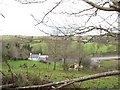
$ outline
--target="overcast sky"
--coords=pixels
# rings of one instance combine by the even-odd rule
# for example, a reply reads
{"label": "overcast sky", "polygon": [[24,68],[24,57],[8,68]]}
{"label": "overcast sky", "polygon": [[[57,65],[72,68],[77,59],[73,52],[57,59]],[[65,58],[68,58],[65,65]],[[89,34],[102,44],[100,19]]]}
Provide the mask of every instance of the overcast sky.
{"label": "overcast sky", "polygon": [[[52,3],[56,0],[47,0],[49,1],[43,4],[34,4],[24,5],[20,3],[15,1],[16,0],[0,0],[0,13],[1,13],[6,17],[4,18],[1,14],[0,17],[0,35],[21,35],[34,36],[38,36],[45,35],[45,33],[39,31],[37,26],[36,28],[35,25],[36,23],[30,15],[31,14],[32,14],[38,18],[36,19],[40,19],[44,16],[44,12],[45,13],[55,5],[55,3]],[[52,13],[50,17],[54,18],[55,20],[59,22],[59,24],[66,24],[65,20],[63,20],[65,19],[61,17],[63,16],[53,16]],[[60,11],[64,9],[65,10],[69,10],[69,7],[65,7],[69,5],[71,7],[69,3],[64,3],[63,6],[60,7],[56,9],[56,11]],[[46,27],[41,28],[46,31],[50,29]],[[96,23],[96,18],[98,19],[98,17],[95,17],[93,18],[94,22],[95,23]],[[72,18],[70,19],[75,19],[71,22],[77,22],[77,19]],[[96,34],[95,30],[94,32],[88,33],[91,34]],[[79,4],[80,3],[76,4],[77,5],[75,6],[80,8]],[[85,5],[81,4],[81,8],[85,7],[83,6]],[[103,11],[104,15],[107,15],[104,13]],[[81,19],[83,19],[82,21],[84,20],[82,17]],[[68,21],[69,22],[72,20]],[[42,27],[41,25],[40,27]],[[98,31],[97,33],[99,33]],[[97,20],[98,21],[100,20]]]}
{"label": "overcast sky", "polygon": [[30,15],[32,12],[39,12],[36,10],[40,10],[40,9],[37,4],[35,5],[23,5],[18,2],[17,2],[13,0],[2,0],[0,3],[0,13],[2,13],[5,17],[4,19],[1,15],[0,18],[0,31],[3,33],[0,33],[0,34],[4,35],[8,34],[9,35],[29,35],[27,36],[32,35],[34,36],[39,35],[44,35],[44,33],[42,33],[33,25],[35,25],[35,21],[33,19]]}

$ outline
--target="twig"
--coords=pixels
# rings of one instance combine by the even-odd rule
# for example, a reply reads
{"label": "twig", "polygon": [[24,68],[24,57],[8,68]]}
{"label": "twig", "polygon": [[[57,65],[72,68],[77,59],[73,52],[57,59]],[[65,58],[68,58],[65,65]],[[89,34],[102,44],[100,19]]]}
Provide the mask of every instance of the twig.
{"label": "twig", "polygon": [[[76,88],[74,84],[72,82],[73,87]],[[72,78],[67,77],[70,81],[71,79]]]}
{"label": "twig", "polygon": [[11,74],[13,80],[14,82],[14,75],[12,71],[11,67],[8,62],[9,61],[5,61],[9,69],[9,71]]}
{"label": "twig", "polygon": [[96,8],[101,10],[108,11],[120,11],[120,8],[107,7],[103,7],[92,2],[88,0],[83,0],[83,1]]}
{"label": "twig", "polygon": [[1,72],[3,76],[7,76],[1,71],[0,69],[0,74]]}
{"label": "twig", "polygon": [[0,88],[3,88],[1,89],[13,86],[15,84],[9,84],[5,85],[0,85]]}
{"label": "twig", "polygon": [[22,4],[32,4],[39,3],[43,3],[47,1],[48,0],[38,1],[32,0],[34,1],[26,0],[22,1],[24,0],[14,0]]}
{"label": "twig", "polygon": [[73,82],[66,83],[60,86],[53,90],[56,90],[64,87],[74,83],[74,81],[71,81]]}
{"label": "twig", "polygon": [[[12,72],[11,66],[9,65],[8,61],[6,61],[6,63],[9,69],[9,72],[11,73],[12,78],[13,82],[15,82],[15,77],[17,78],[16,74]],[[14,76],[15,76],[15,77]]]}
{"label": "twig", "polygon": [[117,71],[113,71],[101,73],[96,74],[88,76],[86,76],[82,77],[69,80],[68,80],[57,82],[50,83],[42,85],[28,86],[22,87],[18,87],[15,89],[31,89],[40,88],[53,86],[63,84],[63,85],[57,88],[62,88],[62,87],[75,83],[73,82],[77,82],[89,80],[98,78],[103,77],[115,75],[120,75],[120,71],[118,69]]}
{"label": "twig", "polygon": [[51,12],[58,6],[59,6],[60,3],[61,5],[62,0],[60,1],[49,11],[45,14],[40,22],[35,25],[36,26],[41,23],[43,23],[44,20],[47,15]]}

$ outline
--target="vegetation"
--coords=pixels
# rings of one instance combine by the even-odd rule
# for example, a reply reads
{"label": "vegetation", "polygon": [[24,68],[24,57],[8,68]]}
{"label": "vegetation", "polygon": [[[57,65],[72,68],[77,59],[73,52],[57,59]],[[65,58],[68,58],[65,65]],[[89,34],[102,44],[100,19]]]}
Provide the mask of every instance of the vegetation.
{"label": "vegetation", "polygon": [[[45,48],[47,47],[47,45],[44,41],[46,40],[43,38],[48,38],[50,37],[36,36],[24,36],[14,35],[16,36],[12,35],[4,35],[3,34],[2,39],[8,41],[8,40],[12,40],[17,39],[17,42],[20,42],[21,45],[23,42],[29,42],[29,39],[33,39],[33,41],[29,43],[32,47],[42,46],[40,47]],[[100,49],[97,51],[102,52],[108,52],[109,50],[112,51],[117,49],[117,45],[112,45],[113,43],[112,42],[116,43],[119,41],[114,42],[116,41],[112,38],[109,39],[111,39],[110,43],[107,44],[103,43],[98,43],[92,42],[84,44],[85,43],[83,43],[88,53],[89,49],[90,51],[94,49],[89,48],[92,46],[95,46],[96,49],[98,44],[100,46]],[[72,42],[74,43],[70,46],[74,48],[75,46],[76,48],[77,42]],[[78,39],[78,37],[75,37],[71,39],[75,40],[74,41]],[[92,53],[96,52],[94,51],[90,52]],[[111,47],[112,50],[110,50]],[[96,50],[95,48],[94,50]],[[43,42],[40,42],[41,41]],[[37,43],[38,42],[40,43]]]}
{"label": "vegetation", "polygon": [[30,52],[35,53],[47,54],[49,55],[52,60],[53,58],[54,64],[54,70],[56,66],[56,62],[61,61],[63,65],[62,65],[64,70],[67,70],[68,68],[68,62],[75,62],[74,60],[75,58],[76,62],[79,62],[79,66],[82,65],[84,65],[84,68],[88,68],[90,65],[90,61],[89,63],[90,56],[94,56],[95,54],[99,54],[99,55],[103,53],[117,51],[117,46],[115,45],[109,44],[106,39],[106,38],[103,40],[98,40],[95,42],[89,42],[87,43],[81,42],[82,39],[87,37],[77,37],[73,38],[61,37],[45,37],[21,36],[3,36],[3,43],[2,47],[3,51],[2,56],[4,61],[5,60],[11,59],[14,60],[26,59],[30,56],[29,55]]}
{"label": "vegetation", "polygon": [[[82,71],[72,71],[72,73],[70,69],[70,71],[62,71],[62,66],[61,68],[59,63],[57,63],[56,71],[52,69],[54,65],[53,64],[52,62],[50,66],[47,65],[49,64],[45,64],[38,61],[33,61],[23,60],[21,61],[8,61],[9,65],[10,64],[12,71],[16,74],[19,79],[15,81],[15,85],[18,86],[25,86],[32,85],[41,84],[60,81],[64,80],[69,79],[85,76],[91,75],[96,73],[100,73],[98,72]],[[75,87],[86,88],[120,88],[118,85],[118,77],[116,76],[110,76],[112,77],[108,77],[97,79],[91,80],[79,83],[75,83]],[[7,74],[7,77],[3,77],[3,82],[4,84],[11,83],[11,80],[9,72],[8,72],[9,70],[5,63],[3,63],[3,70],[5,74],[6,76]],[[22,65],[25,64],[29,67],[20,67],[20,65]],[[35,63],[36,67],[32,67]],[[105,65],[101,63],[101,66],[103,66]],[[68,86],[71,87],[73,87],[73,85]],[[5,79],[8,79],[6,82]],[[112,63],[111,61],[110,63]],[[21,82],[20,80],[21,79]]]}
{"label": "vegetation", "polygon": [[[55,81],[59,81],[65,79],[69,79],[83,76],[87,76],[89,74],[97,73],[101,72],[114,70],[119,69],[115,66],[119,63],[117,63],[113,61],[101,61],[100,64],[101,64],[99,68],[95,65],[91,70],[90,67],[91,65],[89,61],[90,58],[86,59],[86,57],[95,56],[99,56],[104,53],[116,52],[117,50],[117,46],[115,45],[119,44],[116,42],[117,36],[118,33],[114,33],[120,29],[118,29],[120,25],[116,26],[116,21],[117,19],[113,17],[115,17],[117,14],[119,19],[120,18],[118,14],[120,13],[120,1],[108,0],[96,0],[98,1],[92,0],[84,0],[80,1],[78,0],[70,1],[72,0],[65,1],[65,2],[62,0],[58,2],[54,2],[54,1],[49,3],[50,8],[46,10],[42,11],[44,12],[43,18],[37,19],[40,18],[33,15],[35,14],[31,14],[32,18],[33,17],[37,24],[35,26],[39,25],[39,30],[46,33],[43,28],[43,24],[45,26],[50,28],[48,29],[57,29],[52,31],[54,31],[53,36],[55,35],[59,36],[64,35],[63,39],[59,38],[54,38],[51,40],[52,35],[52,33],[50,37],[34,37],[14,36],[8,36],[4,36],[3,43],[3,55],[2,53],[3,59],[3,71],[4,72],[0,71],[3,75],[3,84],[7,84],[12,83],[16,86],[20,86],[33,85],[43,84]],[[110,77],[102,78],[78,83],[73,84],[68,87],[92,88],[120,88],[118,85],[119,85],[118,77],[116,76],[112,76]],[[43,62],[25,61],[20,61],[21,58],[22,60],[27,59],[30,52],[34,53],[38,53],[47,54],[53,59],[53,62],[47,62],[41,61]],[[82,40],[86,39],[88,37],[81,37],[77,38],[75,37],[72,42],[70,38],[65,38],[74,35],[80,35],[85,34],[92,31],[96,31],[97,30],[101,33],[99,34],[105,33],[104,35],[100,35],[98,39],[97,36],[93,36],[93,41],[92,41],[88,43],[81,41]],[[78,71],[73,71],[69,70],[68,66],[71,59],[75,62],[79,63],[79,66],[83,65],[83,70],[82,69]],[[48,0],[44,0],[43,2],[35,1],[37,0],[31,1],[26,1],[18,0],[16,1],[22,4],[30,4],[37,3],[41,4],[42,8],[44,8],[44,4],[48,3]],[[112,12],[107,14],[102,16],[100,11],[107,11]],[[59,20],[55,17],[59,17],[60,16],[63,23],[59,22]],[[84,7],[82,9],[78,6],[83,6],[80,4],[84,4]],[[66,3],[66,8],[70,8],[66,9],[62,8]],[[60,62],[59,64],[59,60],[62,60],[62,68]],[[4,18],[7,18],[2,14],[1,12],[1,16]],[[55,40],[57,41],[51,44],[51,41],[54,41]],[[39,43],[41,44],[36,45],[34,44]],[[52,70],[53,67],[57,69]],[[76,43],[73,43],[75,39]],[[69,62],[67,62],[67,59],[69,59]],[[98,20],[96,21],[94,23],[94,20]],[[108,36],[113,36],[111,37],[109,38]],[[65,86],[65,84],[67,83],[63,82]],[[57,9],[61,9],[60,11]],[[48,41],[46,40],[50,40],[50,42]],[[19,60],[19,61],[15,61],[15,60]],[[84,68],[86,66],[88,68]],[[116,39],[111,38],[113,37]],[[9,61],[7,60],[12,59]],[[60,59],[55,59],[58,58]]]}
{"label": "vegetation", "polygon": [[[117,45],[106,44],[102,43],[90,42],[89,42],[85,44],[83,43],[82,42],[84,50],[84,51],[89,54],[99,53],[103,53],[108,52],[117,51]],[[75,41],[71,46],[71,48],[75,48],[77,45],[77,44]],[[98,47],[99,47],[99,48],[98,49]]]}
{"label": "vegetation", "polygon": [[9,59],[17,60],[22,59],[27,59],[29,54],[31,51],[32,47],[28,44],[27,44],[24,42],[21,43],[21,41],[17,39],[12,39],[8,40],[3,40],[2,43],[2,55],[3,61]]}
{"label": "vegetation", "polygon": [[[75,70],[71,71],[72,70],[68,71],[63,71],[61,65],[60,67],[60,63],[57,63],[56,71],[52,69],[54,65],[53,65],[52,61],[51,64],[48,68],[48,64],[42,63],[38,61],[30,61],[26,60],[14,61],[10,61],[12,60],[8,61],[9,65],[11,66],[12,72],[16,74],[17,78],[15,81],[15,85],[18,86],[22,86],[35,85],[48,83],[52,82],[56,82],[69,79],[76,78],[84,76],[86,76],[98,73],[100,72],[83,71],[85,70],[79,71],[79,72]],[[76,83],[73,85],[68,86],[70,89],[70,87],[72,88],[76,87],[77,88],[115,88],[113,89],[118,88],[120,88],[118,84],[119,80],[118,82],[118,76],[110,76],[112,77],[107,77],[91,80],[86,81],[82,82]],[[13,82],[12,83],[14,82],[10,80],[13,78],[11,78],[9,70],[5,63],[3,63],[3,70],[5,75],[8,75],[4,77],[3,78],[3,83],[5,84]],[[20,65],[22,65],[25,64],[29,67],[20,67]],[[35,63],[36,67],[32,67]],[[105,65],[101,63],[101,66]],[[7,81],[4,80],[7,79]]]}
{"label": "vegetation", "polygon": [[[117,45],[107,44],[105,44],[99,43],[90,42],[85,44],[83,43],[82,42],[85,52],[91,55],[92,54],[97,53],[95,52],[99,53],[103,53],[108,52],[117,51]],[[38,46],[42,47],[44,53],[45,52],[47,51],[47,43],[42,42],[42,43],[29,44],[33,47],[38,47]],[[77,43],[75,42],[71,44],[70,47],[70,48],[74,48],[73,49],[77,47]],[[98,50],[97,47],[99,44],[100,48]]]}
{"label": "vegetation", "polygon": [[[35,37],[15,36],[3,36],[3,43],[2,48],[3,50],[2,57],[3,55],[2,72],[4,73],[3,78],[3,84],[9,84],[14,83],[16,87],[17,86],[28,86],[48,83],[52,82],[56,82],[68,79],[71,79],[79,77],[86,76],[102,72],[115,70],[119,68],[117,66],[118,62],[116,61],[102,61],[100,62],[100,66],[99,68],[95,66],[91,68],[90,56],[93,56],[94,54],[114,52],[117,50],[117,46],[113,44],[100,42],[102,41],[83,43],[85,42],[79,42],[79,38],[75,38],[72,40],[68,38],[42,37]],[[112,77],[101,78],[78,83],[75,83],[74,85],[70,85],[67,87],[87,88],[120,88],[117,84],[118,84],[118,77],[116,76],[110,76]],[[30,52],[35,53],[48,54],[51,59],[47,62],[33,61],[29,61],[26,59],[30,56],[29,55]],[[74,64],[74,63],[78,63],[78,68],[74,69],[69,69],[70,66]],[[81,65],[83,65],[83,68],[80,68]],[[108,82],[110,82],[109,84],[108,86]],[[8,64],[5,63],[8,62]]]}

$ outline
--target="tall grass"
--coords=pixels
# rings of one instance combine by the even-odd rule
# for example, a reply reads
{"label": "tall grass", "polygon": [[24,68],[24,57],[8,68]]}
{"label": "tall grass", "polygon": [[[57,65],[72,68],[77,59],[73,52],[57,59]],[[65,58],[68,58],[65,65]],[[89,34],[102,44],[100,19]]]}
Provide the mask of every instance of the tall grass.
{"label": "tall grass", "polygon": [[[53,63],[48,69],[48,65],[43,63],[41,63],[37,61],[30,61],[26,60],[23,60],[19,61],[8,61],[8,62],[10,65],[13,72],[16,73],[17,77],[18,77],[15,81],[16,86],[23,86],[32,85],[43,84],[52,82],[56,82],[64,80],[76,78],[84,76],[86,76],[98,73],[100,73],[96,71],[94,72],[95,71],[90,72],[92,71],[79,71],[73,70],[67,71],[63,71],[62,68],[58,62],[57,65],[57,69],[55,70],[53,70],[53,65],[54,67]],[[116,76],[112,76],[110,77],[102,78],[86,81],[79,83],[75,83],[74,86],[78,88],[120,88],[118,85],[118,77]],[[10,78],[11,78],[9,74],[7,66],[6,67],[4,63],[3,64],[3,70],[6,76],[7,75],[9,76],[3,79],[4,81],[11,80]],[[28,66],[27,68],[19,67],[19,65],[23,65],[25,62]],[[30,67],[34,64],[36,64],[37,67]],[[68,87],[73,87],[72,85]]]}

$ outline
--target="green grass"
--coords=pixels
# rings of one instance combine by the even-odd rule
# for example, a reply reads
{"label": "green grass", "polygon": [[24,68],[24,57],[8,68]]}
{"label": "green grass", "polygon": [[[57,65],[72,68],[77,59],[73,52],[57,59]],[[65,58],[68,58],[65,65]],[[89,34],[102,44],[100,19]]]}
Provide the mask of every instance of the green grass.
{"label": "green grass", "polygon": [[118,65],[120,62],[120,61],[114,60],[115,61],[111,60],[105,60],[100,62],[100,66],[108,69],[109,70],[114,70],[118,69]]}
{"label": "green grass", "polygon": [[48,47],[47,48],[47,44],[43,42],[39,43],[31,43],[30,46],[35,47],[41,47],[43,52],[46,52]]}
{"label": "green grass", "polygon": [[[106,44],[91,42],[85,44],[83,43],[82,42],[82,46],[85,52],[86,53],[90,55],[92,55],[94,53],[100,53],[111,52],[119,50],[117,49],[117,45]],[[43,42],[39,43],[35,43],[34,41],[36,41],[35,39],[33,42],[29,43],[32,47],[40,47],[38,46],[42,47],[43,54],[44,53],[48,51],[48,47],[47,43]],[[4,40],[17,38],[15,37],[29,38],[38,39],[42,40],[39,38],[42,38],[42,36],[40,37],[35,36],[37,37],[33,36],[35,37],[26,36],[22,36],[18,35],[19,36],[15,35],[3,35],[2,38]],[[73,42],[69,45],[71,49],[69,50],[74,50],[77,46],[78,42]]]}
{"label": "green grass", "polygon": [[[55,82],[76,78],[84,76],[86,76],[98,73],[100,72],[93,71],[89,72],[91,71],[77,71],[73,70],[69,71],[63,71],[62,68],[59,63],[57,63],[57,67],[56,70],[53,70],[53,64],[55,63],[52,63],[48,69],[48,64],[41,63],[38,61],[37,61],[22,60],[18,61],[8,61],[8,63],[9,63],[11,67],[13,72],[18,73],[22,75],[26,75],[28,71],[29,75],[31,75],[35,78],[36,76],[39,80],[40,77],[42,80],[49,80]],[[91,80],[86,81],[79,83],[81,82],[75,83],[74,82],[75,87],[88,88],[120,88],[117,84],[118,84],[118,77],[116,76],[109,76],[111,77],[107,77]],[[2,67],[4,72],[7,74],[8,72],[8,68],[3,61],[3,67]],[[28,66],[28,68],[18,67],[22,64],[24,64],[25,62]],[[34,64],[36,64],[37,67],[32,68],[31,66]],[[71,84],[69,87],[73,87]],[[102,65],[103,65],[106,63],[104,62]]]}
{"label": "green grass", "polygon": [[[91,43],[87,43],[85,44],[83,43],[81,44],[85,52],[86,53],[92,55],[90,54],[97,53],[103,53],[108,52],[117,51],[117,46],[116,45],[106,44],[97,43],[89,42]],[[29,44],[34,47],[38,47],[38,46],[42,47],[43,51],[44,52],[48,51],[48,48],[47,43],[43,42],[39,43],[35,43],[33,44]],[[74,49],[73,50],[77,47],[78,43],[76,42],[72,42],[74,43],[70,43],[72,44],[68,46],[72,49],[70,50]]]}
{"label": "green grass", "polygon": [[[52,70],[54,62],[53,64],[52,62],[50,66],[47,64],[42,63],[38,61],[22,60],[16,61],[11,61],[11,60],[7,62],[10,64],[13,69],[18,69],[19,70],[20,69],[21,70],[25,68],[20,68],[20,65],[26,64],[31,70],[33,68],[31,66],[35,65],[34,64],[38,67],[35,67],[35,69],[48,69]],[[62,69],[62,67],[61,69],[58,63],[57,62],[56,67],[59,71],[60,70]],[[6,63],[4,61],[3,65]],[[3,66],[3,67],[4,67],[5,66]]]}
{"label": "green grass", "polygon": [[90,54],[93,53],[97,53],[95,52],[99,53],[98,52],[102,53],[106,52],[115,51],[117,50],[117,47],[114,45],[107,44],[95,43],[86,43],[85,45],[84,43],[84,48],[86,53]]}
{"label": "green grass", "polygon": [[111,60],[103,60],[101,61],[100,62],[100,66],[106,67],[105,66],[117,65],[120,61],[114,60],[115,61]]}
{"label": "green grass", "polygon": [[15,38],[15,36],[9,35],[3,35],[1,36],[3,40],[7,40]]}
{"label": "green grass", "polygon": [[[82,82],[82,83],[81,87],[84,88],[88,87],[88,83],[89,84],[89,88],[97,88],[95,87],[104,88],[114,88],[119,87],[118,82],[118,77],[116,76],[113,76],[109,77],[104,77],[97,79],[86,81]],[[114,83],[113,84],[113,82],[114,82]]]}
{"label": "green grass", "polygon": [[[99,53],[103,53],[108,52],[117,51],[117,46],[116,45],[106,44],[98,43],[92,42],[91,42],[84,44],[85,43],[81,43],[81,45],[86,53],[88,54]],[[78,43],[77,42],[73,42],[70,46],[70,48],[74,49],[75,48],[76,48]]]}

